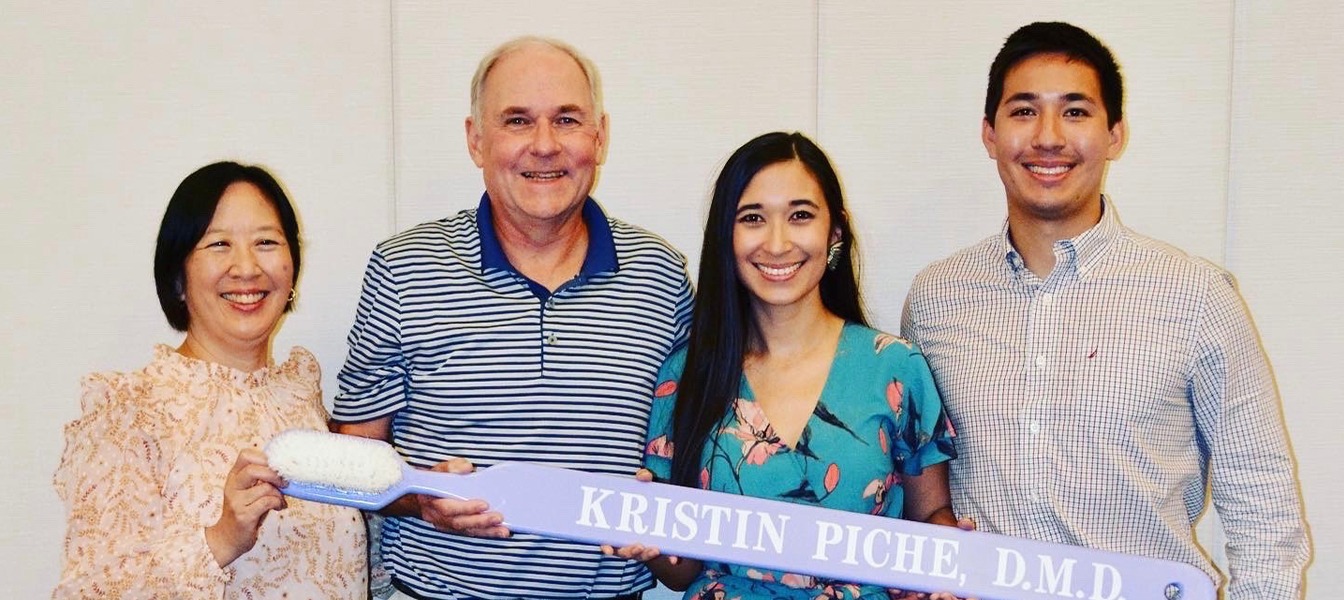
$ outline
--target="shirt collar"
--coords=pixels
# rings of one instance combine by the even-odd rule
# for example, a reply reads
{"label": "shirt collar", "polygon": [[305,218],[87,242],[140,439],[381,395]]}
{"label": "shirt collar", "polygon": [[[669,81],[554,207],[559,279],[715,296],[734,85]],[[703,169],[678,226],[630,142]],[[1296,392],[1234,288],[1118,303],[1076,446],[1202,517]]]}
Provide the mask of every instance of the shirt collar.
{"label": "shirt collar", "polygon": [[1073,239],[1064,241],[1070,244],[1075,255],[1075,267],[1080,277],[1085,277],[1094,270],[1119,234],[1121,227],[1114,205],[1104,194],[1102,200],[1102,215],[1100,221],[1093,227]]}
{"label": "shirt collar", "polygon": [[[1106,195],[1102,195],[1102,216],[1098,223],[1076,237],[1055,242],[1055,247],[1064,251],[1061,263],[1072,269],[1078,277],[1085,277],[1097,264],[1120,233],[1121,225],[1113,204]],[[1011,244],[1007,219],[1005,219],[996,243],[996,255],[1001,253],[1007,265],[1012,272],[1020,274],[1027,269],[1020,254]]]}
{"label": "shirt collar", "polygon": [[[610,224],[604,212],[594,199],[587,197],[581,211],[581,215],[588,229],[588,244],[583,265],[580,270],[579,277],[584,278],[600,273],[618,271],[618,262]],[[477,209],[477,222],[480,241],[482,272],[493,270],[517,271],[509,261],[500,244],[493,222],[493,213],[490,203],[488,193],[483,193]]]}

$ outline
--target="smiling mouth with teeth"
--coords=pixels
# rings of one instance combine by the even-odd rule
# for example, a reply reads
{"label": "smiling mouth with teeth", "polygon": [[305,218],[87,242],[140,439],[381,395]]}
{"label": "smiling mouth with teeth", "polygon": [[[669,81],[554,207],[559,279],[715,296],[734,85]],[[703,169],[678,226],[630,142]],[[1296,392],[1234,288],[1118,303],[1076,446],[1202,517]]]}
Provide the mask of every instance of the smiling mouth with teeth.
{"label": "smiling mouth with teeth", "polygon": [[221,297],[231,302],[242,304],[254,304],[259,302],[267,296],[268,292],[255,292],[251,293],[227,293],[221,294]]}
{"label": "smiling mouth with teeth", "polygon": [[1029,164],[1024,166],[1032,173],[1043,175],[1059,175],[1067,172],[1073,168],[1073,165],[1043,166]]}
{"label": "smiling mouth with teeth", "polygon": [[799,262],[790,265],[779,267],[758,263],[755,264],[756,268],[768,276],[773,277],[784,277],[792,274],[799,270],[803,263]]}
{"label": "smiling mouth with teeth", "polygon": [[527,179],[546,180],[551,180],[560,178],[566,175],[567,171],[526,171],[521,174]]}

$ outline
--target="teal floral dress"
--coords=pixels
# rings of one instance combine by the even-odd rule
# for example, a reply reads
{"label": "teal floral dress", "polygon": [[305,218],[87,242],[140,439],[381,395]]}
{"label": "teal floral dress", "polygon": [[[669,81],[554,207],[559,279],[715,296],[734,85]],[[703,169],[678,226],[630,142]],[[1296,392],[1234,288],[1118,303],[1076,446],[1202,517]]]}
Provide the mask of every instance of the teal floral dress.
{"label": "teal floral dress", "polygon": [[[842,330],[839,346],[817,404],[795,447],[782,444],[756,401],[744,375],[735,405],[711,434],[702,451],[701,488],[848,511],[902,517],[903,501],[902,476],[919,474],[926,467],[952,459],[956,454],[942,405],[924,357],[906,340],[850,322]],[[684,600],[825,599],[918,599],[927,595],[723,563],[705,562],[703,571],[685,593]],[[685,364],[685,349],[670,356],[659,372],[644,463],[661,481],[669,478],[673,451],[670,434],[678,383]]]}

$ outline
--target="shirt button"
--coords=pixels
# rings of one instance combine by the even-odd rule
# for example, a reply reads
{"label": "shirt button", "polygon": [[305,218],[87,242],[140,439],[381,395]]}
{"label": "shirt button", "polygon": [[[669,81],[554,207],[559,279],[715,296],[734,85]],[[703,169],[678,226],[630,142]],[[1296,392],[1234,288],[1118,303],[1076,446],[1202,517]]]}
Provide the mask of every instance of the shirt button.
{"label": "shirt button", "polygon": [[548,345],[553,345],[557,342],[558,336],[554,333],[552,333],[547,335],[545,342]]}
{"label": "shirt button", "polygon": [[1048,306],[1052,305],[1053,301],[1053,293],[1045,293],[1041,295],[1041,300],[1044,305]]}
{"label": "shirt button", "polygon": [[1038,422],[1032,422],[1029,426],[1030,433],[1034,435],[1039,433],[1040,429],[1040,426]]}
{"label": "shirt button", "polygon": [[554,298],[551,298],[546,301],[545,307],[548,309],[554,309],[555,303]]}
{"label": "shirt button", "polygon": [[1035,361],[1035,365],[1039,368],[1044,368],[1047,364],[1047,358],[1045,354],[1041,354],[1036,357]]}

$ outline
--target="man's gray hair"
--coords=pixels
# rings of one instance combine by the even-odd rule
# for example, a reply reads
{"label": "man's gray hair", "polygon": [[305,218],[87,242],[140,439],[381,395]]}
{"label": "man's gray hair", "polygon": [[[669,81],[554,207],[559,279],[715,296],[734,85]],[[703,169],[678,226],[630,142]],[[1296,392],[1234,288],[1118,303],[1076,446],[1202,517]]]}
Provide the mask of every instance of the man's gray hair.
{"label": "man's gray hair", "polygon": [[556,39],[530,35],[512,39],[498,46],[481,60],[471,82],[471,115],[474,122],[481,123],[482,113],[481,99],[487,78],[495,65],[503,56],[527,46],[534,45],[547,46],[563,52],[573,58],[583,71],[590,89],[592,105],[595,112],[594,117],[600,117],[604,112],[603,108],[600,75],[594,63],[571,45]]}

